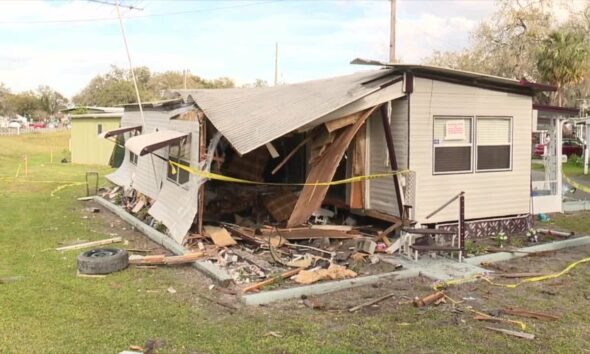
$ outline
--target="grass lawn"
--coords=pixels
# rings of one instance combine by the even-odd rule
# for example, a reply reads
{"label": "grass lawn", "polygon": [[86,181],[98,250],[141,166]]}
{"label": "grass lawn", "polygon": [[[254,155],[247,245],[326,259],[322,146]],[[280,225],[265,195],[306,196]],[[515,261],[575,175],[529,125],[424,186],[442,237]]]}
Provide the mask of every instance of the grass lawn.
{"label": "grass lawn", "polygon": [[[74,185],[60,190],[52,197],[50,193],[61,185],[84,181],[84,171],[97,169],[103,176],[108,169],[59,163],[67,148],[69,136],[65,133],[0,138],[0,245],[0,279],[19,277],[14,281],[0,283],[0,353],[118,353],[132,344],[142,345],[149,340],[159,340],[164,344],[158,353],[353,353],[362,352],[447,353],[487,352],[500,353],[548,352],[577,353],[587,351],[590,346],[590,264],[581,265],[566,276],[548,282],[525,285],[516,289],[502,288],[483,283],[472,283],[449,289],[448,294],[457,299],[471,296],[478,300],[472,305],[483,310],[511,306],[563,315],[560,321],[549,322],[527,319],[528,331],[537,335],[537,339],[529,341],[487,331],[484,326],[507,327],[501,324],[476,322],[469,311],[456,312],[450,304],[419,309],[399,303],[404,295],[411,298],[431,293],[430,281],[420,278],[403,281],[386,281],[376,286],[316,297],[331,310],[314,310],[295,300],[264,307],[244,307],[231,311],[203,298],[222,298],[222,293],[209,289],[210,281],[190,267],[162,268],[155,270],[128,269],[100,279],[76,277],[76,257],[80,251],[60,253],[54,250],[59,242],[80,239],[89,241],[108,237],[114,228],[102,216],[85,218],[84,204],[75,198],[86,194],[84,185]],[[588,255],[590,248],[579,248],[556,259],[528,258],[507,267],[527,267],[542,271],[558,271],[570,262]],[[345,308],[392,291],[401,294],[379,306],[350,314]],[[28,177],[20,168],[19,179],[13,179],[24,154],[29,158]],[[575,215],[578,220],[589,220],[590,213]],[[581,232],[589,233],[590,224],[585,223]],[[170,286],[177,290],[174,295],[166,291]],[[50,164],[50,151],[54,154],[54,163]],[[265,335],[272,331],[281,336]]]}

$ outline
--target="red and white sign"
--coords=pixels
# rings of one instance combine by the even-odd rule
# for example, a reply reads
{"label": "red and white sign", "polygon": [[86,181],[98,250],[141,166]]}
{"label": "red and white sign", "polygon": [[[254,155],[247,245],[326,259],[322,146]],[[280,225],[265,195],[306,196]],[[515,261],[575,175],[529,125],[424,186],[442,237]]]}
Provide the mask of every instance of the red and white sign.
{"label": "red and white sign", "polygon": [[445,133],[444,140],[465,140],[465,120],[450,120],[445,122]]}

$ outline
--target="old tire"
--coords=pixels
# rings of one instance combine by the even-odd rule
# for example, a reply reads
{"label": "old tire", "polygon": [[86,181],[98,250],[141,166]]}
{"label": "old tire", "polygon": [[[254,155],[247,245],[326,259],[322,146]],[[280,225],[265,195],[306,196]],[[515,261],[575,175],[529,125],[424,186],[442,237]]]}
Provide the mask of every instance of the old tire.
{"label": "old tire", "polygon": [[124,269],[128,266],[128,254],[126,250],[113,248],[100,248],[83,252],[77,257],[78,271],[83,274],[109,274]]}

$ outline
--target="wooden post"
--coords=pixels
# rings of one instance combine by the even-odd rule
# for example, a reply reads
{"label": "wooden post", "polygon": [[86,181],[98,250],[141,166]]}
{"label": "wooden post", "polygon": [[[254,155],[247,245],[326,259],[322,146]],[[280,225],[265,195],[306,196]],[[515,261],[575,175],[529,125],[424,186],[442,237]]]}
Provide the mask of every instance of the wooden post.
{"label": "wooden post", "polygon": [[[389,158],[391,170],[395,172],[398,171],[398,167],[393,140],[391,132],[390,121],[390,113],[388,109],[388,104],[383,104],[380,108],[384,132],[386,140],[388,150],[389,154]],[[398,208],[400,214],[400,218],[404,219],[404,211],[399,180],[399,176],[396,174],[393,176],[394,186],[396,194],[396,200]]]}
{"label": "wooden post", "polygon": [[460,258],[459,260],[461,263],[463,255],[465,251],[465,201],[464,192],[461,192],[459,200],[459,234],[460,250],[461,248],[460,254]]}

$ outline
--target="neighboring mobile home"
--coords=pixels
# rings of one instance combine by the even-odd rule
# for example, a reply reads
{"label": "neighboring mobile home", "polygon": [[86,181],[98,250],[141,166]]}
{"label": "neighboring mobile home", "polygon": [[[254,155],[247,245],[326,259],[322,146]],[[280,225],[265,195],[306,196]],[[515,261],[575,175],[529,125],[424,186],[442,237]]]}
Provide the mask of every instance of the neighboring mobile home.
{"label": "neighboring mobile home", "polygon": [[[121,158],[117,158],[117,151],[115,143],[101,138],[99,135],[107,131],[120,127],[121,121],[123,114],[123,108],[119,107],[78,107],[61,111],[65,113],[70,113],[71,127],[71,138],[70,142],[71,158],[73,163],[93,165],[98,165],[118,167],[121,164],[122,152],[121,150]],[[77,114],[71,112],[81,112]]]}
{"label": "neighboring mobile home", "polygon": [[[552,89],[546,86],[480,74],[427,66],[358,61],[367,64],[381,65],[384,69],[278,87],[178,91],[175,99],[156,104],[143,104],[143,119],[136,105],[126,106],[120,129],[105,133],[108,137],[125,136],[126,157],[120,169],[107,177],[115,184],[134,189],[150,198],[148,213],[167,227],[171,237],[181,244],[192,225],[199,233],[204,220],[260,218],[259,208],[266,208],[275,221],[291,226],[303,224],[323,206],[390,221],[411,219],[422,225],[444,225],[453,229],[458,221],[458,205],[451,205],[430,216],[457,193],[465,192],[468,237],[477,237],[500,231],[522,231],[529,227],[531,219],[531,154],[532,98],[536,90]],[[386,173],[383,178],[362,178],[346,184],[293,186],[306,180],[309,184]],[[228,183],[227,177],[264,183],[260,185]],[[266,182],[292,184],[280,186],[264,184]],[[392,177],[391,170],[402,172]]]}

